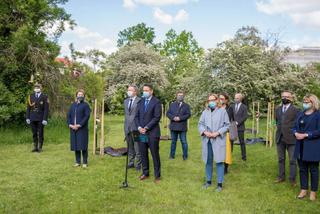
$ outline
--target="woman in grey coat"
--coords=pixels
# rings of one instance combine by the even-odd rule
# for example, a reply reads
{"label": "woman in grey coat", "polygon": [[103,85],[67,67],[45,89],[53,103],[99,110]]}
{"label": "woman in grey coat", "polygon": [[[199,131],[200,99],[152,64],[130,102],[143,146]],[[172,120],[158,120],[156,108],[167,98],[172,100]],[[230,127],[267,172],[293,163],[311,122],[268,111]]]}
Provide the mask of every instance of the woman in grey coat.
{"label": "woman in grey coat", "polygon": [[206,175],[207,182],[204,184],[204,188],[208,188],[212,182],[213,160],[216,162],[217,177],[217,181],[218,185],[216,191],[220,192],[222,189],[222,185],[224,178],[224,163],[226,155],[226,134],[228,130],[229,126],[229,118],[227,113],[225,109],[218,106],[219,102],[218,95],[214,94],[209,95],[206,109],[203,111],[198,124],[198,129],[201,136],[202,144],[202,158],[205,163]]}

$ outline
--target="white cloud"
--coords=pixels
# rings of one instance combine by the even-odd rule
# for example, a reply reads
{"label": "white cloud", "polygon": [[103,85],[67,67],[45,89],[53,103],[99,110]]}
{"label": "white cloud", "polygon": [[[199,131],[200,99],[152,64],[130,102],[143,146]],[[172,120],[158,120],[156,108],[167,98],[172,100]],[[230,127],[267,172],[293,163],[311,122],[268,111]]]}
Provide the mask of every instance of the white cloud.
{"label": "white cloud", "polygon": [[81,26],[75,26],[73,30],[71,30],[67,25],[66,27],[66,31],[63,33],[60,44],[61,44],[61,49],[60,54],[63,56],[68,56],[70,55],[69,44],[73,43],[76,50],[83,52],[93,49],[97,49],[106,53],[109,54],[117,50],[116,43],[116,42],[107,37],[104,36],[97,32],[89,30],[88,28]]}
{"label": "white cloud", "polygon": [[128,8],[126,9],[132,10],[136,8],[136,5],[133,0],[123,0],[123,7]]}
{"label": "white cloud", "polygon": [[258,11],[265,13],[269,15],[279,14],[289,16],[293,21],[296,24],[313,27],[320,28],[320,1],[318,0],[267,0],[261,1],[261,0],[256,3]]}
{"label": "white cloud", "polygon": [[131,9],[135,8],[138,4],[143,5],[145,5],[155,7],[167,6],[174,5],[181,5],[193,2],[197,2],[200,0],[123,0],[123,7],[130,9]]}
{"label": "white cloud", "polygon": [[182,10],[179,10],[174,19],[176,20],[174,21],[180,22],[187,21],[189,17],[189,15],[186,10],[180,9]]}
{"label": "white cloud", "polygon": [[161,23],[169,25],[174,23],[175,22],[183,22],[188,20],[189,14],[184,10],[183,9],[178,11],[175,16],[174,16],[170,14],[165,12],[159,8],[155,8],[154,13],[153,15],[156,20]]}

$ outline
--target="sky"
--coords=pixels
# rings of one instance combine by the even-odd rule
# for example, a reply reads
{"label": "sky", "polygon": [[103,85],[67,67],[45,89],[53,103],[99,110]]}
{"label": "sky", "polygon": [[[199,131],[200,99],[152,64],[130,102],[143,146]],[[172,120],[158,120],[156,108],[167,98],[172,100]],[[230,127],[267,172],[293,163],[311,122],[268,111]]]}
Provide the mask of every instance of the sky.
{"label": "sky", "polygon": [[76,50],[83,51],[94,49],[99,49],[109,54],[117,50],[116,44],[119,31],[142,22],[155,29],[156,37],[156,42],[162,42],[165,38],[165,34],[172,28],[179,33],[183,30],[191,31],[201,47],[206,49],[213,48],[220,42],[232,38],[236,31],[243,26],[256,26],[260,31],[263,38],[269,32],[275,33],[279,34],[279,38],[282,46],[288,46],[294,49],[306,46],[320,46],[320,0],[69,0],[69,2],[63,6],[77,24],[73,30],[67,29],[61,36],[58,41],[61,46],[61,56],[68,56],[70,52],[68,47],[70,43],[73,43]]}

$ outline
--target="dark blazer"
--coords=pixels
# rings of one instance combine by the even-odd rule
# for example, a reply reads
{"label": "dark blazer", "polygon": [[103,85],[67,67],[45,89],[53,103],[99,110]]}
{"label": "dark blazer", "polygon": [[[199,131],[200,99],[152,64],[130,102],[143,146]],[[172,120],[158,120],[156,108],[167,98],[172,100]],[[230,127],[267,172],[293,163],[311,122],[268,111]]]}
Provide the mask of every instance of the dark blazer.
{"label": "dark blazer", "polygon": [[138,129],[137,125],[136,127],[135,118],[136,114],[138,110],[138,105],[141,99],[140,97],[136,97],[134,101],[131,106],[131,110],[129,112],[129,106],[130,98],[125,99],[124,104],[125,116],[124,127],[124,131],[126,136],[131,132],[139,130]]}
{"label": "dark blazer", "polygon": [[45,94],[41,93],[39,98],[36,98],[36,96],[34,92],[33,95],[32,93],[28,99],[28,101],[26,115],[26,119],[30,119],[30,121],[40,121],[45,120],[46,122],[48,118],[49,108],[49,103],[48,98]]}
{"label": "dark blazer", "polygon": [[227,104],[225,111],[226,109],[230,122],[234,121],[234,112],[232,106],[228,105]]}
{"label": "dark blazer", "polygon": [[236,104],[233,104],[232,106],[234,122],[235,121],[239,124],[237,125],[238,131],[245,131],[245,121],[247,120],[248,114],[247,106],[246,105],[242,103],[239,108],[238,112],[236,112],[235,107],[236,109]]}
{"label": "dark blazer", "polygon": [[[191,114],[190,107],[187,103],[183,102],[181,103],[176,101],[171,103],[168,110],[166,114],[167,116],[170,120],[170,130],[175,131],[187,131],[187,120],[190,118]],[[180,121],[174,121],[173,118],[175,117],[179,117],[180,119]]]}
{"label": "dark blazer", "polygon": [[296,140],[295,136],[292,132],[293,127],[294,127],[297,116],[299,112],[299,108],[298,110],[293,104],[290,104],[289,108],[287,109],[285,113],[283,113],[283,105],[280,106],[276,108],[275,113],[275,118],[277,127],[276,136],[276,142],[279,144],[280,140],[286,143],[287,144],[295,144]]}
{"label": "dark blazer", "polygon": [[293,129],[293,133],[307,133],[309,137],[303,140],[296,140],[296,144],[295,148],[294,157],[298,159],[301,159],[300,155],[301,153],[301,149],[303,150],[302,153],[303,157],[302,158],[303,161],[320,161],[320,115],[319,111],[317,111],[310,115],[310,119],[308,122],[304,122],[303,128],[302,125],[301,125],[303,121],[304,112],[299,113]]}
{"label": "dark blazer", "polygon": [[72,151],[74,151],[87,150],[88,148],[89,133],[88,126],[88,122],[90,117],[90,113],[91,111],[89,106],[88,103],[84,102],[79,103],[75,102],[71,105],[71,106],[67,115],[67,120],[68,126],[70,125],[79,124],[81,127],[76,131],[70,128],[70,147]]}
{"label": "dark blazer", "polygon": [[161,118],[162,112],[162,108],[161,103],[157,97],[152,96],[151,100],[149,102],[147,110],[146,109],[146,113],[144,109],[145,100],[144,98],[139,102],[138,109],[135,119],[136,126],[139,127],[146,128],[147,130],[147,134],[152,138],[159,138],[161,134],[160,132],[160,128],[159,123]]}

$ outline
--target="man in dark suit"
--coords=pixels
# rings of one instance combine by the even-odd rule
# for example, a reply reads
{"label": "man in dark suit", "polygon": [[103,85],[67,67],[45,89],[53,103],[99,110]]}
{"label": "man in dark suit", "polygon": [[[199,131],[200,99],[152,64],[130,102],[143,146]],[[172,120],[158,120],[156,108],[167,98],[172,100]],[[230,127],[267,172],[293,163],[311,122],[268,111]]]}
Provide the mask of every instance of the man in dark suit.
{"label": "man in dark suit", "polygon": [[161,173],[160,166],[161,168],[159,151],[160,129],[159,122],[160,122],[162,111],[161,103],[157,98],[153,96],[153,87],[149,84],[145,84],[143,87],[143,98],[140,102],[137,113],[135,119],[136,125],[138,128],[140,134],[139,139],[140,150],[142,158],[142,166],[143,172],[141,176],[140,175],[140,180],[144,180],[149,177],[149,166],[148,149],[149,147],[152,156],[154,169],[155,182],[159,184],[160,180]]}
{"label": "man in dark suit", "polygon": [[188,125],[187,122],[191,115],[190,108],[188,104],[184,102],[184,93],[180,91],[176,93],[176,101],[171,103],[168,110],[166,115],[170,120],[171,140],[172,138],[170,154],[170,159],[175,159],[176,143],[179,136],[182,146],[183,156],[183,160],[187,160],[188,156],[187,132]]}
{"label": "man in dark suit", "polygon": [[247,105],[246,107],[246,105],[242,103],[243,99],[243,95],[239,93],[235,94],[235,100],[234,98],[235,104],[232,105],[232,107],[234,115],[234,121],[236,121],[238,132],[238,137],[240,144],[241,148],[242,160],[245,161],[246,161],[247,157],[246,156],[246,147],[244,139],[245,127],[245,123],[247,119],[248,115]]}
{"label": "man in dark suit", "polygon": [[290,169],[290,175],[289,179],[292,186],[296,186],[296,161],[294,158],[295,143],[296,141],[295,137],[292,131],[292,129],[294,126],[297,115],[300,111],[292,104],[293,100],[293,94],[288,91],[284,91],[281,95],[282,101],[282,105],[277,108],[275,112],[275,118],[277,126],[276,136],[277,150],[278,156],[279,172],[278,177],[275,183],[280,183],[285,181],[285,167],[286,149],[289,157]]}
{"label": "man in dark suit", "polygon": [[138,128],[135,123],[135,117],[138,109],[138,105],[141,99],[141,98],[137,96],[138,90],[137,86],[131,85],[130,85],[127,90],[127,99],[125,99],[124,103],[125,117],[124,126],[124,130],[128,147],[128,155],[129,161],[128,168],[134,168],[134,163],[136,158],[136,170],[140,172],[141,166],[141,155],[139,151],[139,145],[137,141],[137,137],[139,133]]}
{"label": "man in dark suit", "polygon": [[31,125],[33,136],[34,148],[31,152],[41,152],[44,140],[44,126],[47,125],[48,114],[49,110],[49,104],[48,97],[44,94],[41,91],[41,85],[39,84],[35,84],[34,89],[34,93],[32,94],[28,97],[28,101],[26,115],[26,122]]}

